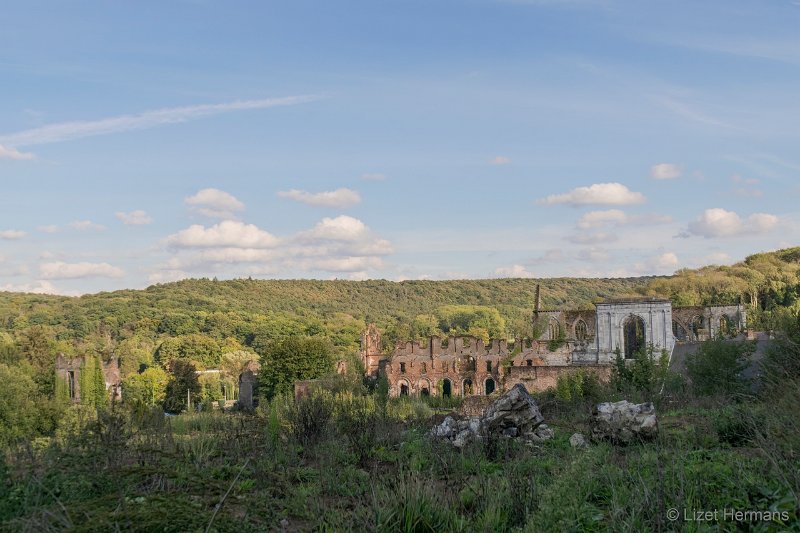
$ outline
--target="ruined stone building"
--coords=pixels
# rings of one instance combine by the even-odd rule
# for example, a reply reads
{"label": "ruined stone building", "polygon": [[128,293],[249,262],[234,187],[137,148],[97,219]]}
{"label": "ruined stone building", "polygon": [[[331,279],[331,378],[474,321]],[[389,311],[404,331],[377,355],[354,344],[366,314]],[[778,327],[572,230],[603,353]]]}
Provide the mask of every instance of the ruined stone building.
{"label": "ruined stone building", "polygon": [[[81,381],[80,377],[86,365],[86,357],[67,358],[63,353],[58,353],[56,357],[55,369],[57,378],[61,379],[66,385],[69,397],[73,402],[78,403],[81,401],[81,396],[80,385]],[[102,370],[106,388],[112,401],[117,401],[121,399],[122,392],[121,387],[121,375],[117,358],[112,358],[110,361],[102,363]]]}
{"label": "ruined stone building", "polygon": [[671,354],[676,342],[698,341],[721,335],[732,335],[746,330],[746,312],[742,306],[691,307],[674,308],[667,299],[636,298],[604,301],[596,304],[594,310],[572,311],[538,311],[534,312],[535,330],[542,332],[537,339],[493,340],[487,345],[482,339],[471,337],[451,337],[444,339],[434,336],[423,342],[411,341],[399,344],[390,352],[384,352],[380,332],[371,324],[361,336],[361,357],[367,375],[376,376],[382,372],[388,377],[391,396],[410,395],[487,395],[497,390],[504,391],[521,382],[529,391],[541,391],[555,386],[559,376],[579,369],[596,374],[602,380],[608,380],[617,351],[628,360],[641,348],[652,344],[657,354],[664,350]]}

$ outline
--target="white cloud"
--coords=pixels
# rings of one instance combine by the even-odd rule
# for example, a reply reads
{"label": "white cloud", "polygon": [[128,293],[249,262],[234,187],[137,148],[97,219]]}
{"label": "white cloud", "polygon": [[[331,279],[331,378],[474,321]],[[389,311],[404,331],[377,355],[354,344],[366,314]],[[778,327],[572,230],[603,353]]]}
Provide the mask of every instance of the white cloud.
{"label": "white cloud", "polygon": [[611,210],[596,211],[592,211],[585,214],[577,221],[577,226],[582,229],[587,229],[605,225],[608,224],[615,224],[619,225],[624,224],[628,221],[628,217],[623,211],[616,209],[609,209]]}
{"label": "white cloud", "polygon": [[341,188],[336,190],[316,193],[312,193],[305,191],[294,189],[287,191],[283,191],[276,193],[281,197],[287,198],[313,206],[339,208],[347,208],[360,203],[361,198],[358,192],[347,188]]}
{"label": "white cloud", "polygon": [[630,191],[626,186],[619,183],[600,183],[585,187],[578,187],[569,192],[556,195],[550,195],[545,198],[538,201],[538,203],[547,205],[564,204],[575,206],[596,204],[601,205],[627,205],[644,203],[646,200],[642,193]]}
{"label": "white cloud", "polygon": [[34,159],[34,154],[30,153],[23,153],[12,147],[6,146],[0,144],[0,159],[25,160],[29,160]]}
{"label": "white cloud", "polygon": [[26,236],[27,234],[26,232],[18,230],[8,229],[10,230],[4,230],[0,231],[0,239],[7,240],[18,240]]}
{"label": "white cloud", "polygon": [[688,224],[688,233],[706,238],[725,237],[731,237],[739,235],[750,235],[762,233],[769,231],[777,225],[779,219],[775,215],[763,213],[755,213],[743,220],[737,213],[720,208],[705,209],[702,215]]}
{"label": "white cloud", "polygon": [[660,270],[664,270],[675,269],[679,266],[680,262],[677,256],[674,252],[666,252],[654,258],[652,263],[656,269]]}
{"label": "white cloud", "polygon": [[591,229],[610,225],[619,226],[635,224],[640,225],[654,225],[672,222],[672,217],[653,213],[642,215],[629,215],[618,209],[609,209],[611,210],[592,211],[585,214],[578,220],[577,227],[581,229]]}
{"label": "white cloud", "polygon": [[229,193],[215,188],[207,188],[199,191],[194,195],[186,198],[184,201],[194,211],[205,216],[212,218],[220,218],[227,219],[236,218],[236,213],[243,211],[245,209],[245,205],[235,197]]}
{"label": "white cloud", "polygon": [[607,261],[610,257],[609,252],[603,248],[595,247],[590,247],[592,248],[582,250],[576,255],[579,260],[590,262],[603,262]]}
{"label": "white cloud", "polygon": [[163,270],[152,272],[148,277],[149,283],[164,283],[182,280],[190,277],[187,273],[180,270]]}
{"label": "white cloud", "polygon": [[730,255],[726,253],[722,252],[715,252],[705,256],[701,258],[699,266],[714,265],[728,265],[732,263],[732,259]]}
{"label": "white cloud", "polygon": [[0,291],[16,292],[20,292],[38,294],[69,295],[75,295],[75,293],[65,293],[56,288],[50,281],[39,280],[32,283],[27,283],[15,285],[11,284],[0,286]]}
{"label": "white cloud", "polygon": [[173,248],[209,248],[220,247],[261,249],[274,247],[278,244],[279,239],[254,225],[231,220],[226,220],[207,228],[201,225],[193,225],[166,238],[166,244]]}
{"label": "white cloud", "polygon": [[500,267],[494,270],[495,275],[502,278],[534,278],[535,275],[527,270],[523,265],[515,264],[510,267]]}
{"label": "white cloud", "polygon": [[124,271],[107,263],[91,263],[87,262],[73,263],[58,262],[45,263],[40,265],[40,274],[42,278],[47,280],[58,279],[72,279],[96,277],[117,278],[124,276]]}
{"label": "white cloud", "polygon": [[83,220],[81,221],[75,221],[70,223],[70,227],[79,231],[101,231],[105,230],[105,227],[99,224],[97,224],[89,220]]}
{"label": "white cloud", "polygon": [[361,220],[345,215],[341,215],[335,218],[323,218],[313,229],[303,233],[301,237],[310,240],[325,240],[348,241],[355,241],[363,238],[368,235],[368,228]]}
{"label": "white cloud", "polygon": [[380,173],[366,173],[361,175],[361,179],[367,181],[383,181],[387,179],[387,175]]}
{"label": "white cloud", "polygon": [[206,104],[146,111],[138,114],[131,114],[90,121],[76,121],[52,124],[7,135],[0,136],[0,144],[15,146],[24,146],[59,142],[92,136],[128,131],[145,129],[167,124],[181,123],[198,118],[233,111],[259,109],[300,104],[318,100],[320,96],[302,95],[285,97],[231,102],[219,104]]}
{"label": "white cloud", "polygon": [[497,156],[490,160],[490,164],[495,165],[506,165],[511,163],[511,159],[507,157],[497,155],[499,156]]}
{"label": "white cloud", "polygon": [[659,180],[666,180],[678,178],[682,175],[682,170],[680,166],[668,163],[660,163],[651,167],[650,175],[652,179]]}
{"label": "white cloud", "polygon": [[[160,267],[161,272],[219,271],[238,264],[253,265],[246,268],[249,273],[277,274],[283,271],[308,271],[353,272],[384,268],[382,257],[393,252],[390,242],[376,236],[362,221],[343,215],[335,218],[325,218],[312,228],[283,239],[279,239],[253,225],[249,225],[236,221],[224,221],[210,228],[195,225],[165,238],[165,244],[177,254]],[[162,279],[156,273],[152,280]]]}
{"label": "white cloud", "polygon": [[604,232],[599,232],[595,233],[585,233],[568,236],[567,240],[575,244],[586,245],[615,242],[618,240],[618,236],[614,233]]}
{"label": "white cloud", "polygon": [[146,225],[152,223],[152,219],[144,210],[137,210],[126,213],[127,212],[116,212],[115,215],[124,225]]}
{"label": "white cloud", "polygon": [[39,225],[38,230],[45,233],[55,233],[59,231],[60,230],[59,226],[50,224],[52,225],[46,225],[40,226]]}

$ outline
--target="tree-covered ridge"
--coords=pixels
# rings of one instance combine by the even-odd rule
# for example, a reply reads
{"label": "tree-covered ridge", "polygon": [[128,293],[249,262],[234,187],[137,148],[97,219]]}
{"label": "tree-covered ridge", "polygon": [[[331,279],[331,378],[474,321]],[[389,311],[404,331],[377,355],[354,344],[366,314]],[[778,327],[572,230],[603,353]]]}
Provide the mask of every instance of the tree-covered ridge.
{"label": "tree-covered ridge", "polygon": [[697,269],[682,269],[670,277],[665,277],[652,280],[647,287],[646,294],[670,297],[677,306],[710,305],[722,305],[740,302],[748,305],[757,313],[761,311],[769,313],[781,309],[788,309],[800,310],[800,247],[794,247],[773,252],[750,255],[743,261],[730,266],[708,266]]}

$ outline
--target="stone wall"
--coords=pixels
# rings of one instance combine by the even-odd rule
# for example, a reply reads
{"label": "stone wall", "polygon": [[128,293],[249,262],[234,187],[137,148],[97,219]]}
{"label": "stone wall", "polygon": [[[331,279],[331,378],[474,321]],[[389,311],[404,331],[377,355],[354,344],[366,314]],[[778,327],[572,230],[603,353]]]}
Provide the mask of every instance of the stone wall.
{"label": "stone wall", "polygon": [[612,367],[609,365],[587,365],[577,366],[572,365],[562,366],[545,366],[523,367],[511,368],[509,373],[506,378],[504,385],[506,391],[517,384],[522,384],[531,392],[540,392],[556,387],[558,378],[563,375],[579,372],[587,372],[595,374],[601,382],[606,382],[610,379]]}

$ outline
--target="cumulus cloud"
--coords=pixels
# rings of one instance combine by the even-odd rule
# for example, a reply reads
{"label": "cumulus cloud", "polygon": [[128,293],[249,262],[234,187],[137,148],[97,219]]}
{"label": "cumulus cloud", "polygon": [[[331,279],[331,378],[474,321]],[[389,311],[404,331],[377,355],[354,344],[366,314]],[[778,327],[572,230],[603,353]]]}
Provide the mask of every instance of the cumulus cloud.
{"label": "cumulus cloud", "polygon": [[616,183],[602,183],[596,184],[586,187],[578,187],[566,193],[554,195],[550,195],[543,199],[538,200],[538,203],[550,205],[563,204],[575,206],[586,205],[628,205],[644,203],[646,199],[643,194],[629,190],[624,184]]}
{"label": "cumulus cloud", "polygon": [[511,159],[507,157],[497,155],[499,156],[497,156],[490,160],[490,164],[495,165],[506,165],[511,163]]}
{"label": "cumulus cloud", "polygon": [[46,280],[63,279],[73,279],[97,277],[114,278],[118,278],[124,276],[124,271],[107,263],[92,263],[88,262],[68,263],[57,261],[55,262],[45,263],[40,265],[40,274],[41,278]]}
{"label": "cumulus cloud", "polygon": [[218,218],[227,219],[236,218],[238,213],[245,209],[245,205],[235,197],[229,193],[215,188],[206,188],[199,191],[194,195],[186,198],[184,201],[193,211],[205,216],[212,218]]}
{"label": "cumulus cloud", "polygon": [[380,173],[366,173],[361,175],[361,179],[367,181],[383,181],[387,179],[387,175]]}
{"label": "cumulus cloud", "polygon": [[0,239],[7,240],[17,240],[21,239],[27,235],[27,233],[23,231],[10,229],[8,230],[4,230],[0,231]]}
{"label": "cumulus cloud", "polygon": [[719,208],[707,209],[695,220],[688,224],[688,233],[681,236],[695,235],[707,238],[728,237],[759,234],[769,231],[775,227],[779,220],[777,216],[771,214],[761,213],[752,214],[744,220],[735,212]]}
{"label": "cumulus cloud", "polygon": [[341,188],[336,190],[316,193],[311,193],[306,191],[294,189],[287,191],[277,192],[278,196],[291,199],[308,205],[320,207],[343,208],[347,208],[360,203],[361,198],[358,192],[347,188]]}
{"label": "cumulus cloud", "polygon": [[116,212],[115,215],[124,225],[146,225],[152,223],[152,219],[144,210],[137,210],[126,213],[127,212]]}
{"label": "cumulus cloud", "polygon": [[262,249],[276,246],[279,242],[278,238],[252,224],[246,224],[238,221],[226,220],[208,228],[197,224],[170,236],[166,240],[167,245],[173,248],[204,248],[221,247]]}
{"label": "cumulus cloud", "polygon": [[228,268],[237,265],[248,265],[248,272],[276,274],[282,271],[309,271],[352,272],[383,268],[382,257],[393,252],[390,242],[377,236],[361,221],[352,217],[343,215],[335,218],[324,218],[311,229],[280,239],[254,225],[233,221],[224,221],[210,228],[195,225],[167,237],[164,242],[168,248],[177,254],[160,267],[160,272],[153,273],[152,281],[160,280],[169,273]]}
{"label": "cumulus cloud", "polygon": [[58,225],[54,225],[52,224],[50,225],[46,225],[40,226],[39,225],[38,230],[45,233],[55,233],[59,231],[60,229]]}
{"label": "cumulus cloud", "polygon": [[74,293],[65,293],[56,288],[51,282],[43,280],[39,280],[32,283],[16,284],[18,285],[11,284],[7,284],[0,286],[0,291],[17,292],[40,294],[44,294],[63,295],[68,294],[72,295]]}
{"label": "cumulus cloud", "polygon": [[701,258],[699,266],[714,265],[728,265],[732,263],[732,259],[729,254],[722,252],[715,252],[705,256]]}
{"label": "cumulus cloud", "polygon": [[609,209],[611,210],[597,211],[592,211],[585,214],[577,221],[577,226],[582,229],[587,229],[609,224],[625,224],[628,220],[628,216],[623,211],[616,209]]}
{"label": "cumulus cloud", "polygon": [[629,215],[618,209],[609,209],[611,210],[592,211],[585,214],[578,220],[577,227],[581,229],[590,229],[605,226],[620,226],[633,224],[642,225],[654,225],[672,222],[672,217],[654,213],[642,215]]}
{"label": "cumulus cloud", "polygon": [[190,277],[187,273],[180,270],[172,270],[168,269],[164,270],[155,271],[149,274],[148,279],[149,283],[165,283],[182,280]]}
{"label": "cumulus cloud", "polygon": [[680,166],[668,163],[660,163],[651,167],[650,174],[651,178],[657,180],[666,180],[678,178],[682,175],[682,170]]}
{"label": "cumulus cloud", "polygon": [[653,258],[652,263],[656,269],[660,270],[664,270],[675,269],[679,266],[680,262],[677,256],[674,252],[667,252]]}
{"label": "cumulus cloud", "polygon": [[0,143],[0,159],[25,160],[29,160],[34,159],[34,154],[30,153],[23,153],[12,147],[5,146]]}
{"label": "cumulus cloud", "polygon": [[602,262],[607,261],[610,257],[609,252],[603,248],[597,247],[590,247],[592,248],[581,250],[577,255],[577,259],[588,262]]}
{"label": "cumulus cloud", "polygon": [[615,242],[618,240],[618,236],[614,233],[604,232],[597,232],[595,233],[584,233],[568,236],[567,240],[575,244],[586,245]]}
{"label": "cumulus cloud", "polygon": [[494,273],[497,277],[506,278],[533,278],[536,276],[531,272],[529,272],[523,265],[515,264],[509,267],[500,267],[496,269]]}
{"label": "cumulus cloud", "polygon": [[70,223],[70,227],[79,231],[102,231],[106,229],[103,225],[97,224],[89,220],[83,220],[81,221],[75,221]]}

